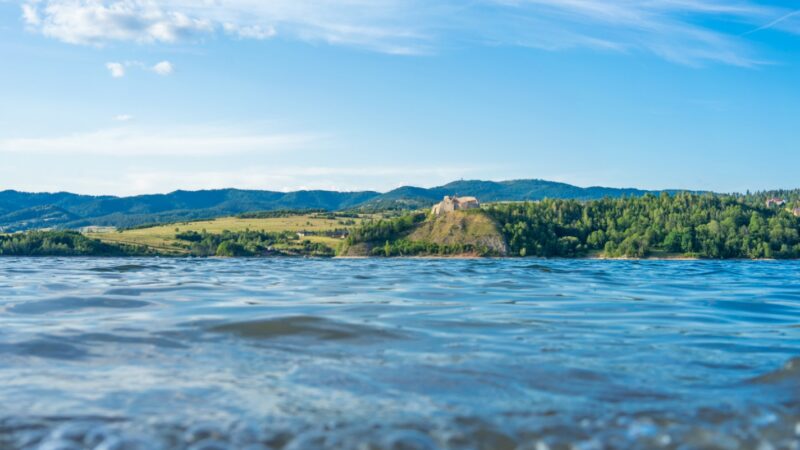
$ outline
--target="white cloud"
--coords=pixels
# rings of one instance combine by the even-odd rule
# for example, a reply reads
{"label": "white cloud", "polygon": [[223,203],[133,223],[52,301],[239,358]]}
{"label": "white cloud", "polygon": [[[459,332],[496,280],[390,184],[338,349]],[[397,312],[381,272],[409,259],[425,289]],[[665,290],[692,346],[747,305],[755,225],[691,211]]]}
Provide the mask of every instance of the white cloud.
{"label": "white cloud", "polygon": [[263,40],[268,39],[276,35],[277,33],[274,27],[270,26],[265,26],[267,27],[256,25],[242,26],[229,22],[223,23],[223,29],[229,34],[237,36],[244,39],[250,39]]}
{"label": "white cloud", "polygon": [[164,10],[155,2],[148,0],[129,0],[113,1],[91,0],[37,0],[23,3],[24,17],[28,25],[38,28],[43,34],[72,44],[102,44],[108,41],[165,42],[174,42],[182,38],[209,31],[213,28],[209,20],[191,18],[179,10]]}
{"label": "white cloud", "polygon": [[41,25],[41,20],[39,16],[38,11],[33,5],[29,4],[22,4],[22,10],[23,18],[28,25],[35,27]]}
{"label": "white cloud", "polygon": [[115,121],[123,122],[127,122],[133,120],[134,117],[131,115],[125,114],[121,114],[113,117]]}
{"label": "white cloud", "polygon": [[172,64],[168,61],[161,61],[153,66],[152,69],[155,73],[162,76],[166,76],[172,74],[174,69]]}
{"label": "white cloud", "polygon": [[320,136],[308,134],[267,134],[234,127],[204,126],[173,127],[169,129],[160,129],[126,126],[61,136],[29,138],[12,138],[0,139],[0,153],[46,154],[57,155],[147,156],[183,155],[190,156],[212,156],[249,153],[278,152],[302,149],[319,140]]}
{"label": "white cloud", "polygon": [[459,0],[236,0],[214,1],[178,0],[26,0],[23,5],[23,16],[28,26],[48,36],[72,43],[101,45],[110,41],[159,42],[196,41],[217,31],[245,39],[266,39],[279,34],[296,39],[357,47],[387,53],[405,54],[428,53],[441,46],[480,42],[492,44],[529,46],[549,50],[583,47],[622,52],[646,52],[683,64],[721,63],[748,66],[761,63],[743,32],[764,25],[787,31],[795,30],[793,11],[774,5],[759,4],[754,0],[481,0],[466,2]]}
{"label": "white cloud", "polygon": [[125,70],[125,65],[121,63],[115,62],[110,62],[106,64],[106,67],[109,71],[112,77],[116,78],[120,78],[125,76],[126,71]]}
{"label": "white cloud", "polygon": [[110,62],[106,64],[106,66],[113,78],[120,78],[125,76],[130,68],[148,71],[152,72],[158,75],[165,76],[171,75],[174,71],[174,65],[169,61],[161,61],[151,66],[139,61],[126,61],[124,62]]}

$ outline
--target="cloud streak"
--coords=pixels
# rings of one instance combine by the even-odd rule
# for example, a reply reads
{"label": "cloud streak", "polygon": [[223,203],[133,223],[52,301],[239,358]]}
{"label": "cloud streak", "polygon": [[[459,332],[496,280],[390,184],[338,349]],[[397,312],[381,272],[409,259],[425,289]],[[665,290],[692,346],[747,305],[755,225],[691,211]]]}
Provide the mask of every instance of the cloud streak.
{"label": "cloud streak", "polygon": [[[126,194],[164,192],[180,189],[196,190],[203,189],[217,189],[233,187],[244,189],[265,189],[282,191],[317,190],[357,191],[362,190],[388,190],[404,185],[425,185],[445,183],[466,175],[478,173],[478,169],[474,167],[454,167],[421,169],[417,167],[395,167],[389,168],[380,166],[368,167],[284,166],[273,166],[249,167],[237,170],[217,170],[199,171],[133,169],[123,175],[121,185],[126,186]],[[116,192],[120,186],[108,187]]]}
{"label": "cloud streak", "polygon": [[[150,43],[196,42],[217,32],[243,39],[269,39],[275,36],[363,48],[384,53],[405,54],[431,53],[444,46],[482,44],[518,45],[551,50],[585,47],[617,52],[645,52],[682,64],[696,65],[711,62],[743,66],[758,65],[760,61],[741,31],[780,17],[759,29],[774,27],[793,17],[792,11],[745,0],[480,0],[466,2],[455,0],[231,0],[208,2],[181,0],[29,0],[22,5],[22,16],[29,28],[68,43],[99,45],[115,41]],[[741,27],[739,34],[731,29]]]}
{"label": "cloud streak", "polygon": [[[283,133],[265,134],[237,128],[205,126],[178,127],[167,129],[155,129],[131,126],[122,126],[95,131],[52,137],[20,138],[10,138],[0,139],[0,153],[10,153],[56,155],[92,155],[118,157],[143,156],[219,156],[250,153],[266,153],[291,151],[306,148],[321,139],[319,135]],[[131,116],[117,116],[117,120],[129,120]]]}
{"label": "cloud streak", "polygon": [[772,28],[791,19],[795,17],[800,16],[800,10],[796,10],[785,14],[766,24],[742,34],[747,35]]}

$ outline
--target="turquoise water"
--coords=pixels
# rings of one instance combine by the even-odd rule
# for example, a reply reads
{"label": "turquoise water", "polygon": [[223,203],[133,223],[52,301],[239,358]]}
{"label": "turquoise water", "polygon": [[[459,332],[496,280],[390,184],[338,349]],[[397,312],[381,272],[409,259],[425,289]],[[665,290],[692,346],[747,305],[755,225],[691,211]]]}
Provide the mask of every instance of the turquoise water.
{"label": "turquoise water", "polygon": [[800,262],[594,261],[588,260],[262,259],[41,259],[0,259],[0,449],[316,449],[559,449],[648,448],[795,449],[800,447],[800,359],[800,298]]}

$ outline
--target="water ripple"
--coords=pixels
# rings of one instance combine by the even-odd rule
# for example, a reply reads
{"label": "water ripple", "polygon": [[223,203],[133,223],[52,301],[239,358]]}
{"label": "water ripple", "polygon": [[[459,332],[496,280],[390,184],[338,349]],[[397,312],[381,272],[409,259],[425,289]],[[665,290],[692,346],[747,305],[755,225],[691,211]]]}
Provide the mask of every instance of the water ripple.
{"label": "water ripple", "polygon": [[785,449],[800,448],[800,262],[395,259],[389,260],[0,258],[0,449],[296,449],[300,448],[383,449],[524,449],[665,448]]}

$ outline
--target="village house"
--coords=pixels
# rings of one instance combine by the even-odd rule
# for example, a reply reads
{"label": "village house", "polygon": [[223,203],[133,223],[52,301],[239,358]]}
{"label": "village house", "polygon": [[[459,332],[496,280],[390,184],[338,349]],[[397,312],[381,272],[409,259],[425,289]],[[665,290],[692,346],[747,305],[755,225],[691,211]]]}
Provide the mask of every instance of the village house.
{"label": "village house", "polygon": [[458,210],[476,209],[480,207],[478,200],[474,197],[445,196],[443,201],[433,206],[432,210],[432,214],[439,215]]}
{"label": "village house", "polygon": [[766,206],[767,208],[784,206],[787,202],[783,199],[779,198],[771,198],[766,200]]}
{"label": "village house", "polygon": [[800,207],[795,207],[797,208],[793,208],[792,211],[793,215],[797,217],[800,217]]}

